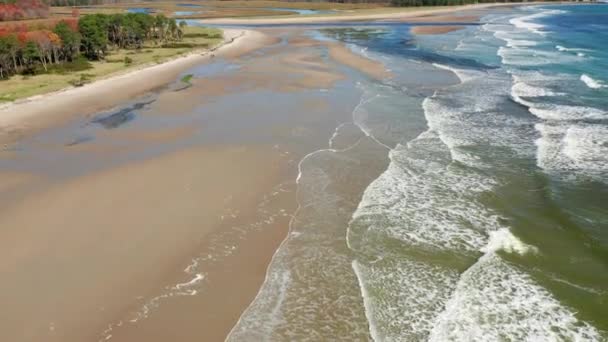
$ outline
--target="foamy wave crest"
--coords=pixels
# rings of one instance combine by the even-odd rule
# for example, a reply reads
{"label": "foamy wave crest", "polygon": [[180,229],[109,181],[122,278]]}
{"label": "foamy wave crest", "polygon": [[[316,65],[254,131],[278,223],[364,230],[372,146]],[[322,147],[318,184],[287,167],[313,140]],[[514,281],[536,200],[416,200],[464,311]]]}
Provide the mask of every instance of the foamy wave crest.
{"label": "foamy wave crest", "polygon": [[536,129],[541,133],[541,137],[536,142],[538,147],[537,156],[537,164],[542,168],[548,171],[565,172],[588,177],[604,182],[608,181],[608,135],[608,127],[592,124],[570,124],[536,124]]}
{"label": "foamy wave crest", "polygon": [[540,84],[544,86],[550,83],[569,81],[571,80],[571,76],[566,74],[550,74],[542,73],[538,71],[509,70],[508,72],[512,75],[513,83],[523,82],[537,86]]}
{"label": "foamy wave crest", "polygon": [[[249,339],[258,340],[271,340],[273,330],[281,321],[281,307],[286,295],[292,277],[287,269],[282,271],[268,272],[265,280],[264,285],[250,306],[244,312],[237,323],[227,337],[225,341],[244,341]],[[257,315],[256,312],[263,312],[264,314]]]}
{"label": "foamy wave crest", "polygon": [[429,337],[430,342],[459,341],[498,341],[502,340],[515,341],[601,341],[601,336],[597,329],[577,318],[572,310],[564,306],[529,276],[503,260],[493,252],[485,255],[462,275],[451,298],[446,305],[445,311],[440,314]]}
{"label": "foamy wave crest", "polygon": [[393,258],[367,264],[356,261],[353,262],[353,269],[359,280],[367,317],[369,322],[370,334],[374,341],[420,341],[425,340],[433,326],[435,318],[441,311],[456,283],[458,278],[458,271],[433,265],[422,262]]}
{"label": "foamy wave crest", "polygon": [[[452,158],[448,147],[433,130],[428,130],[405,145],[399,145],[390,153],[391,161],[387,170],[367,187],[348,227],[348,245],[357,257],[352,266],[360,285],[371,336],[376,341],[425,340],[433,327],[435,318],[441,311],[454,288],[459,276],[457,269],[424,260],[417,260],[416,255],[456,255],[467,260],[474,260],[479,251],[486,243],[486,231],[499,228],[497,217],[475,200],[480,193],[492,189],[495,183],[488,178],[452,164]],[[395,249],[390,246],[404,246]]]}
{"label": "foamy wave crest", "polygon": [[[481,192],[492,189],[494,185],[492,180],[462,169],[446,167],[451,163],[450,154],[435,132],[428,131],[404,147],[399,147],[391,152],[391,162],[387,170],[367,188],[349,228],[349,244],[356,250],[367,250],[371,247],[363,242],[369,239],[394,239],[410,246],[423,250],[436,251],[447,250],[462,254],[473,254],[485,244],[484,231],[498,228],[497,218],[486,211],[482,205],[476,203],[473,198]],[[429,155],[436,156],[432,159],[427,159]]]}
{"label": "foamy wave crest", "polygon": [[537,34],[542,35],[546,34],[546,32],[541,30],[546,26],[541,24],[534,22],[534,20],[553,15],[564,13],[564,11],[558,10],[544,10],[542,12],[530,15],[528,15],[511,19],[509,22],[517,28],[524,29]]}
{"label": "foamy wave crest", "polygon": [[504,251],[508,253],[515,253],[521,255],[523,255],[529,252],[535,252],[537,251],[535,247],[528,245],[524,243],[512,234],[508,228],[502,228],[497,230],[489,232],[489,240],[486,246],[481,249],[482,252],[487,253],[492,253],[496,252],[500,250]]}
{"label": "foamy wave crest", "polygon": [[597,125],[573,125],[568,128],[563,139],[565,145],[563,151],[564,155],[570,159],[572,167],[581,170],[585,170],[595,173],[599,175],[608,173],[608,127]]}
{"label": "foamy wave crest", "polygon": [[558,52],[530,49],[531,48],[509,47],[500,47],[497,52],[497,55],[501,57],[504,64],[520,66],[538,66],[550,64],[559,64],[576,62],[580,59],[575,56],[560,54]]}
{"label": "foamy wave crest", "polygon": [[584,83],[590,88],[594,89],[598,89],[608,87],[608,86],[603,83],[603,82],[596,80],[585,74],[581,75],[580,80]]}
{"label": "foamy wave crest", "polygon": [[482,77],[486,74],[483,72],[478,70],[464,69],[460,69],[436,63],[433,63],[433,67],[434,66],[441,69],[450,71],[454,73],[459,79],[463,83],[464,83],[477,78]]}
{"label": "foamy wave crest", "polygon": [[529,47],[538,45],[539,42],[531,40],[527,37],[523,38],[522,35],[512,31],[504,30],[499,30],[494,32],[493,36],[506,42],[508,47]]}
{"label": "foamy wave crest", "polygon": [[[511,90],[511,82],[509,76],[496,72],[489,72],[486,77],[476,79],[459,86],[446,89],[424,100],[423,106],[429,127],[437,131],[442,141],[448,146],[453,159],[469,166],[478,167],[486,167],[480,155],[472,152],[479,147],[486,148],[492,146],[503,150],[508,149],[512,154],[533,156],[532,150],[534,146],[528,143],[526,135],[529,129],[523,128],[529,124],[530,118],[512,116],[499,109],[504,102],[504,92]],[[485,156],[497,150],[486,151]]]}
{"label": "foamy wave crest", "polygon": [[[597,108],[565,105],[557,105],[545,103],[546,104],[536,104],[529,108],[529,111],[534,115],[543,120],[565,121],[586,120],[599,120],[608,119],[608,114],[607,112]],[[530,104],[528,101],[526,104]]]}
{"label": "foamy wave crest", "polygon": [[528,30],[537,34],[543,34],[545,33],[540,30],[545,27],[543,25],[527,21],[537,18],[541,17],[538,13],[537,15],[532,15],[516,18],[511,19],[509,22],[515,26],[515,27]]}
{"label": "foamy wave crest", "polygon": [[559,51],[566,52],[573,52],[584,51],[588,51],[587,49],[577,48],[568,48],[558,45],[557,44],[555,48]]}
{"label": "foamy wave crest", "polygon": [[524,82],[515,82],[511,90],[511,94],[514,99],[520,99],[523,97],[538,97],[551,96],[562,95],[554,92],[549,89],[530,85]]}

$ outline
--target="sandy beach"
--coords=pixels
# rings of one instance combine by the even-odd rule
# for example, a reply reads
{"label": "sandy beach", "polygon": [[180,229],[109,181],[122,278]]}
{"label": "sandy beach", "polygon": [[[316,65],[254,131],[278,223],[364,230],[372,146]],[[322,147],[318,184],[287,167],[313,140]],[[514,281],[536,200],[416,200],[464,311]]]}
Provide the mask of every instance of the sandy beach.
{"label": "sandy beach", "polygon": [[[334,66],[344,65],[377,80],[391,76],[381,63],[356,55],[342,45],[310,39],[300,30],[290,30],[287,45],[277,44],[286,36],[275,31],[228,30],[225,36],[236,40],[215,51],[215,57],[191,56],[77,88],[32,99],[3,109],[3,140],[7,145],[0,157],[0,221],[2,240],[0,270],[12,276],[0,286],[3,302],[15,309],[4,312],[0,338],[15,341],[164,341],[168,339],[222,341],[260,289],[270,259],[287,233],[296,206],[295,187],[298,160],[311,151],[325,147],[335,122],[347,120],[358,99],[333,103],[318,89],[331,89],[347,77]],[[206,63],[219,63],[221,72],[208,77],[193,78],[191,86],[173,90],[162,87],[188,69],[195,71]],[[290,113],[279,116],[268,108],[263,94],[256,101],[247,94],[269,92],[289,100],[283,105]],[[247,100],[248,115],[230,105]],[[136,118],[122,117],[132,109]],[[222,113],[218,122],[210,121],[217,113]],[[323,58],[324,51],[329,51],[330,61]],[[152,95],[137,96],[153,90]],[[317,95],[303,95],[315,90]],[[44,283],[44,291],[36,290]]]}
{"label": "sandy beach", "polygon": [[462,26],[434,26],[427,25],[423,26],[414,26],[411,31],[412,33],[420,35],[431,34],[429,35],[436,34],[440,34],[447,33],[459,30],[463,28]]}

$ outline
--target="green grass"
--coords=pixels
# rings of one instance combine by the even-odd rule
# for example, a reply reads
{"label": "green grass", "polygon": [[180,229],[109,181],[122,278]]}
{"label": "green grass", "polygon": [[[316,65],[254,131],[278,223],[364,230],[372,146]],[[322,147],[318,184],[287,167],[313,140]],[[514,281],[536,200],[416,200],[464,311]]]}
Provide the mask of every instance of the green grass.
{"label": "green grass", "polygon": [[[222,41],[222,31],[214,28],[190,27],[184,27],[185,34],[180,46],[170,47],[155,46],[152,42],[138,50],[115,50],[110,52],[103,61],[81,61],[56,69],[52,72],[28,76],[16,75],[7,80],[0,81],[0,102],[9,102],[33,96],[60,90],[72,86],[81,86],[88,83],[149,65],[162,63],[195,50],[211,48]],[[125,62],[130,60],[130,64]]]}
{"label": "green grass", "polygon": [[182,82],[188,85],[191,85],[191,81],[193,77],[193,75],[191,74],[186,74],[188,75],[184,75],[181,79],[181,83]]}
{"label": "green grass", "polygon": [[47,73],[54,74],[62,74],[60,75],[71,73],[92,69],[93,65],[87,59],[81,56],[72,61],[59,64],[52,64],[47,66],[46,72],[43,67],[39,65],[35,71],[36,75]]}

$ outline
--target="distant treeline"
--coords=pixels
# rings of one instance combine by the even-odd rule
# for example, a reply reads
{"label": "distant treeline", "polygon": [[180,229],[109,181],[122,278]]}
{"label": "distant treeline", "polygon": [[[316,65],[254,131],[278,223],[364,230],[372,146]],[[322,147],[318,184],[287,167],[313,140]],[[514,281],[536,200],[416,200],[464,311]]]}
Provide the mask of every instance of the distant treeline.
{"label": "distant treeline", "polygon": [[46,1],[34,0],[0,0],[0,21],[6,21],[49,17],[49,5]]}
{"label": "distant treeline", "polygon": [[[390,0],[391,5],[401,7],[429,6],[441,6],[460,5],[482,3],[514,3],[527,2],[524,0],[506,0],[502,1],[490,0]],[[559,0],[544,0],[547,1],[561,1]]]}
{"label": "distant treeline", "polygon": [[126,3],[131,1],[121,0],[66,0],[50,0],[50,5],[53,6],[90,6],[108,4]]}
{"label": "distant treeline", "polygon": [[182,29],[175,19],[167,18],[163,15],[153,16],[141,13],[103,15],[102,14],[84,15],[78,20],[74,19],[62,20],[45,29],[39,29],[32,31],[25,31],[23,25],[15,26],[14,31],[0,30],[0,79],[4,79],[18,73],[25,74],[33,74],[54,71],[64,72],[87,66],[88,62],[82,59],[94,60],[102,59],[110,49],[138,49],[146,42],[163,45],[169,42],[181,40],[183,36]]}

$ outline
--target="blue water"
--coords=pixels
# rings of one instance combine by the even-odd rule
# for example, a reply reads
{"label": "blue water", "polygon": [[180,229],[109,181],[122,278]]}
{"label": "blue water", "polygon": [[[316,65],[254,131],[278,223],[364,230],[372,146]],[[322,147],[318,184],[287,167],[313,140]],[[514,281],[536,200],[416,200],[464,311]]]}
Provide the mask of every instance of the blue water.
{"label": "blue water", "polygon": [[151,14],[155,12],[156,11],[152,8],[145,8],[139,7],[135,7],[133,8],[128,8],[127,11],[129,13],[138,13]]}
{"label": "blue water", "polygon": [[[357,83],[363,98],[353,113],[353,123],[381,149],[377,151],[354,145],[344,150],[357,156],[379,153],[391,159],[385,171],[368,186],[345,228],[331,218],[347,209],[338,203],[334,178],[349,177],[370,167],[365,162],[348,169],[327,157],[317,163],[308,159],[301,167],[302,197],[320,219],[313,221],[303,213],[294,217],[293,233],[276,254],[263,289],[232,332],[233,341],[259,330],[266,340],[323,339],[403,341],[605,341],[608,335],[608,112],[607,5],[580,5],[576,6],[540,6],[495,10],[481,19],[482,23],[443,35],[421,36],[411,35],[409,24],[345,24],[329,29],[311,29],[311,37],[345,42],[353,51],[383,63],[395,76],[387,81],[362,80]],[[326,246],[315,229],[335,234]],[[330,142],[341,139],[341,125]],[[318,251],[321,261],[304,251]],[[318,191],[309,200],[306,193]],[[360,290],[354,297],[350,287]]]}
{"label": "blue water", "polygon": [[176,11],[175,10],[174,15],[179,16],[188,16],[200,13],[202,13],[202,11]]}
{"label": "blue water", "polygon": [[268,8],[263,9],[282,12],[293,12],[298,14],[299,15],[325,14],[332,13],[335,11],[327,10],[321,10],[305,9],[285,8],[281,8],[272,7]]}

